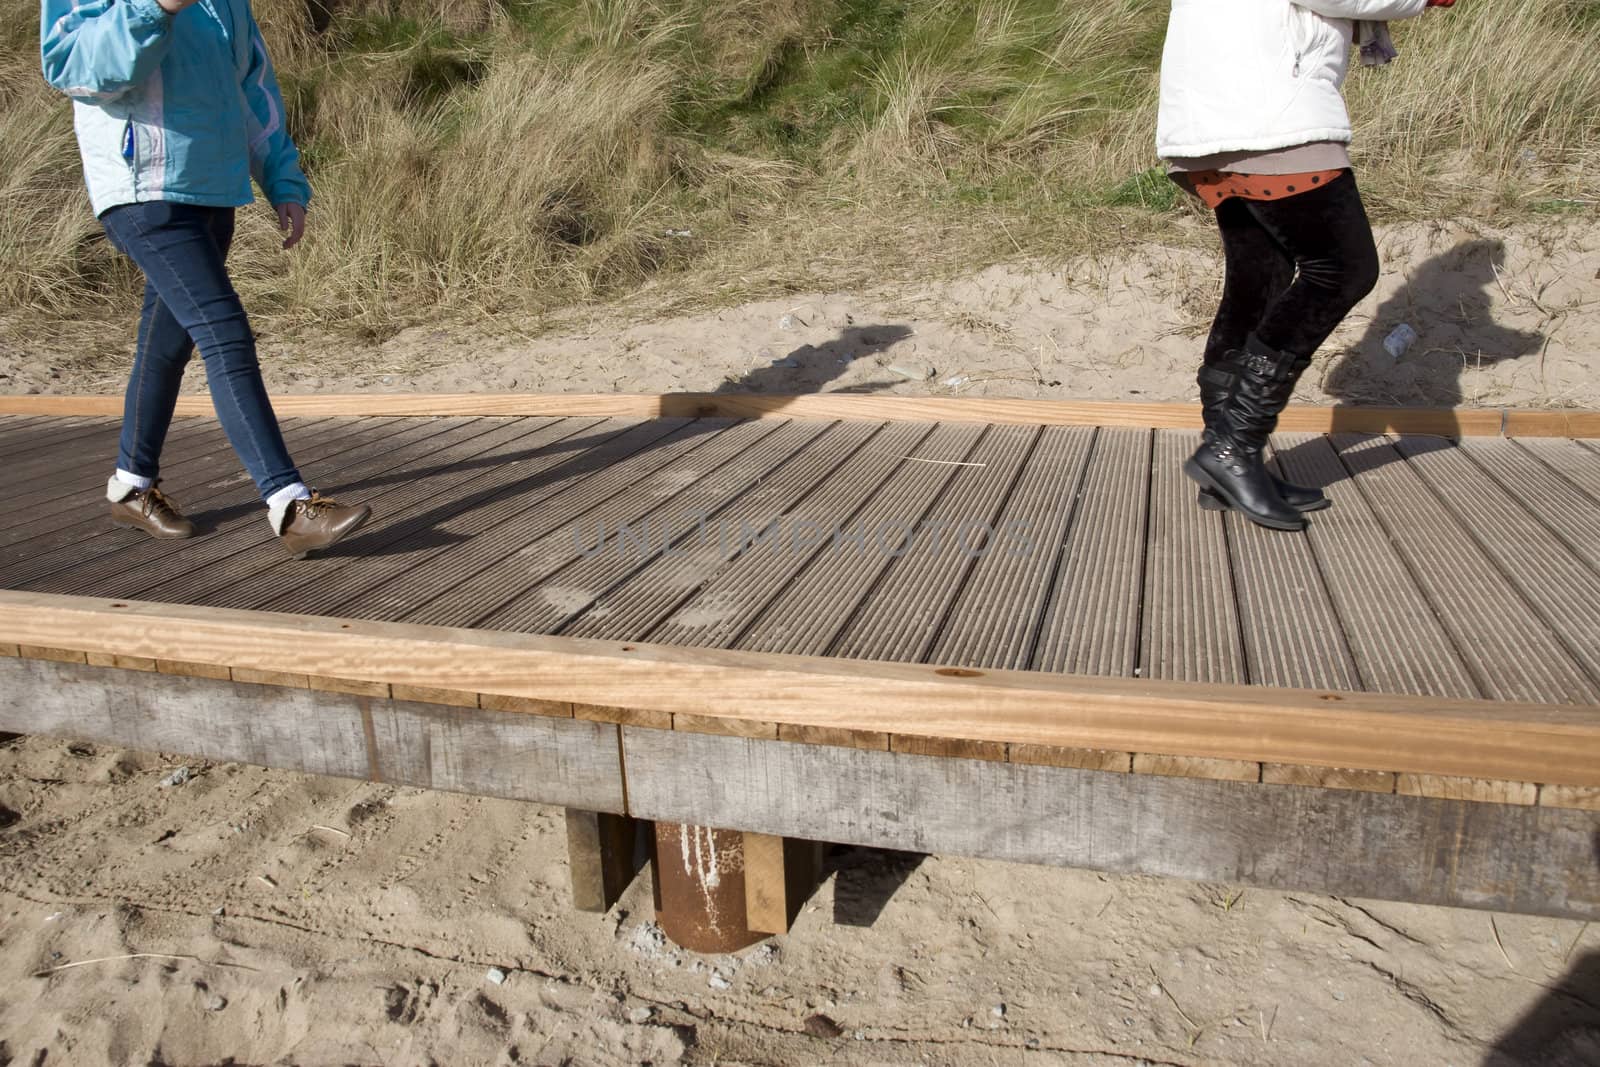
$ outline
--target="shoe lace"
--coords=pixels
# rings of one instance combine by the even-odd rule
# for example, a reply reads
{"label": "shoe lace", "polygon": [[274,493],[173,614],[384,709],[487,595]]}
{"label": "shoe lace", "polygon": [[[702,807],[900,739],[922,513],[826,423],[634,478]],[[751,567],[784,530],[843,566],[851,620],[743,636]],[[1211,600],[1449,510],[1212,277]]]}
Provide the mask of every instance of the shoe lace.
{"label": "shoe lace", "polygon": [[144,515],[159,517],[165,519],[176,518],[179,514],[175,504],[158,488],[153,486],[142,493],[141,508]]}
{"label": "shoe lace", "polygon": [[309,498],[299,501],[298,505],[301,513],[306,519],[315,519],[322,510],[335,508],[339,506],[334,499],[322,495],[313,489],[312,494]]}

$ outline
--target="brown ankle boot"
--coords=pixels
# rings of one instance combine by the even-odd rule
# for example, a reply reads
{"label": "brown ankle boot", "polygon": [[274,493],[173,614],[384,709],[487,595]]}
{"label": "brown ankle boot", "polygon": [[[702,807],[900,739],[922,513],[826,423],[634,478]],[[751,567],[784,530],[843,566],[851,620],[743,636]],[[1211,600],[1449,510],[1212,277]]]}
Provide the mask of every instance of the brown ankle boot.
{"label": "brown ankle boot", "polygon": [[154,486],[147,490],[132,490],[119,500],[111,501],[111,517],[114,525],[120,528],[141,530],[153,537],[163,539],[184,539],[193,537],[196,531],[193,523],[179,512],[175,504]]}
{"label": "brown ankle boot", "polygon": [[365,505],[343,506],[314,492],[311,498],[290,503],[279,537],[294,559],[305,559],[309,553],[330,547],[364,523],[371,516],[371,508]]}

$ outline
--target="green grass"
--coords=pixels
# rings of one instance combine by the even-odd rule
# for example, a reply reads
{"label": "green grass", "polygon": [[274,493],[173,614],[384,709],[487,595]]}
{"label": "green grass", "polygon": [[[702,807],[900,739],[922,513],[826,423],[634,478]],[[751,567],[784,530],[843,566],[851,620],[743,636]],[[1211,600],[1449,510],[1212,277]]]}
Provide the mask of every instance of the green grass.
{"label": "green grass", "polygon": [[[309,19],[306,0],[256,0],[315,192],[312,237],[294,257],[279,254],[264,209],[246,213],[236,263],[249,306],[276,328],[303,323],[380,334],[429,317],[540,313],[582,302],[641,294],[658,306],[683,306],[814,286],[826,288],[971,269],[1006,257],[1067,255],[1115,232],[1131,240],[1163,236],[1188,206],[1153,158],[1156,81],[1168,4],[1148,0],[324,0],[325,18]],[[1395,28],[1403,57],[1388,69],[1354,72],[1349,91],[1364,187],[1379,218],[1418,218],[1463,213],[1593,214],[1600,128],[1600,5],[1588,0],[1497,0]],[[6,5],[0,26],[0,301],[33,320],[128,312],[138,279],[101,241],[78,182],[68,107],[37,76],[37,17],[27,5]]]}

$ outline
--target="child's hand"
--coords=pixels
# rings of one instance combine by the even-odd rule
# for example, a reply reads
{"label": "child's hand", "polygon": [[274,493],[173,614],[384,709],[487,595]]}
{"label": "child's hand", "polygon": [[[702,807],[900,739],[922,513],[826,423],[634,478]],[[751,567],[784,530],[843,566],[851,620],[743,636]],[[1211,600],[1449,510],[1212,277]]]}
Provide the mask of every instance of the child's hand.
{"label": "child's hand", "polygon": [[286,250],[291,249],[300,242],[304,234],[306,223],[306,211],[304,206],[298,203],[289,202],[275,206],[280,226],[280,231],[287,234],[282,247]]}
{"label": "child's hand", "polygon": [[157,0],[157,4],[165,11],[171,15],[175,15],[198,1],[196,0]]}

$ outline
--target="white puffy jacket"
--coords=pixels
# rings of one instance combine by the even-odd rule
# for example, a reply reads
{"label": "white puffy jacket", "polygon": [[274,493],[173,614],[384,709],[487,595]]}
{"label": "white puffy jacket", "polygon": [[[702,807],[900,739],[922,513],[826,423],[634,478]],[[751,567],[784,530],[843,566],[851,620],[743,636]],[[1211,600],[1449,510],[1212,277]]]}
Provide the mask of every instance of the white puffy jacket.
{"label": "white puffy jacket", "polygon": [[1320,141],[1350,142],[1351,124],[1339,89],[1348,69],[1355,20],[1394,20],[1417,16],[1425,10],[1428,0],[1186,0],[1173,0],[1161,69],[1157,146],[1161,158],[1187,158],[1232,152],[1262,152]]}

